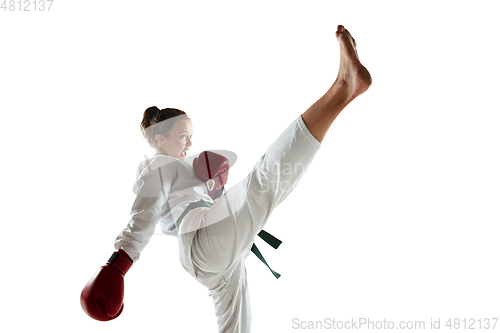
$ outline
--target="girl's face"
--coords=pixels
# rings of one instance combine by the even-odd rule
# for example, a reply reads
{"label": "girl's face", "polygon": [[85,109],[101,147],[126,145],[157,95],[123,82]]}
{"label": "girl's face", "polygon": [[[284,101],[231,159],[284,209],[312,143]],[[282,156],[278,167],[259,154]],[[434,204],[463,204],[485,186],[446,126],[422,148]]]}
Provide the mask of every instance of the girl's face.
{"label": "girl's face", "polygon": [[166,155],[174,157],[179,159],[184,160],[187,155],[187,151],[192,144],[191,138],[192,140],[193,129],[192,124],[190,120],[178,120],[174,124],[170,133],[168,137],[165,137],[160,134],[156,134],[156,139],[158,143],[158,152]]}

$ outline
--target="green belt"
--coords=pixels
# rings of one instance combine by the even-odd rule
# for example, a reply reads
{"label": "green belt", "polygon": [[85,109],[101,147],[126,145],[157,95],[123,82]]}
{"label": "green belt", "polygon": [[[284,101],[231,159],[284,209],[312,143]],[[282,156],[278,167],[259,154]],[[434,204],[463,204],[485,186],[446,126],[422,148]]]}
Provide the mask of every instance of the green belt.
{"label": "green belt", "polygon": [[[190,203],[187,208],[180,217],[175,221],[178,229],[183,219],[187,213],[191,210],[195,208],[202,207],[211,207],[212,203],[205,201],[201,200],[201,201]],[[263,240],[275,249],[279,247],[282,241],[263,230],[261,230],[258,234]],[[253,244],[251,250],[270,270],[275,277],[279,278],[281,275],[270,268],[255,244]]]}

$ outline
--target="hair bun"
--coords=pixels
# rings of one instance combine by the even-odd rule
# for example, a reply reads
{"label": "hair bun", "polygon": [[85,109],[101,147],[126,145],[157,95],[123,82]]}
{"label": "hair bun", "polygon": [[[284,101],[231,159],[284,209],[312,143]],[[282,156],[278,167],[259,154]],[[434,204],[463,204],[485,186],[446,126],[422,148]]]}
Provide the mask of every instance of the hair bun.
{"label": "hair bun", "polygon": [[153,106],[146,109],[144,115],[144,128],[146,128],[150,126],[153,119],[160,113],[160,109],[156,106]]}
{"label": "hair bun", "polygon": [[160,111],[160,110],[157,106],[153,106],[146,109],[146,115],[152,118],[157,115]]}

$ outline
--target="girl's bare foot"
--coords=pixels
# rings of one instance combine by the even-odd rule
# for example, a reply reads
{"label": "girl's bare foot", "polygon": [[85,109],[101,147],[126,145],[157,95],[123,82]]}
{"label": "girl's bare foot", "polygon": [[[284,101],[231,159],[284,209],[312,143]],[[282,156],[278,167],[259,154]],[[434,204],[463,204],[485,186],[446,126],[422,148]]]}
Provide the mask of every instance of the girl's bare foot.
{"label": "girl's bare foot", "polygon": [[302,114],[302,118],[305,124],[315,138],[321,143],[333,122],[339,114],[349,103],[368,89],[372,82],[371,75],[367,70],[360,62],[357,54],[355,41],[347,30],[342,25],[338,25],[336,36],[340,44],[340,49],[341,53],[339,70],[337,78],[328,91],[317,101]]}
{"label": "girl's bare foot", "polygon": [[360,63],[356,48],[356,42],[349,32],[340,24],[337,29],[336,36],[340,44],[341,57],[340,58],[340,64],[338,76],[335,84],[339,84],[347,94],[347,103],[363,93],[368,89],[372,82],[371,76],[367,69]]}

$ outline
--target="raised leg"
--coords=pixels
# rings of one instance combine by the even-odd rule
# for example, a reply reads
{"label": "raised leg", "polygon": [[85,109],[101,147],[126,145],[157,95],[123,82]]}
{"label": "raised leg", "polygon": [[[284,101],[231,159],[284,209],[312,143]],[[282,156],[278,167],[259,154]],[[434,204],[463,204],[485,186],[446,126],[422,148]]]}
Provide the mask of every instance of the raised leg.
{"label": "raised leg", "polygon": [[229,274],[242,257],[248,254],[257,234],[266,224],[274,209],[291,193],[307,170],[321,146],[321,142],[336,116],[357,96],[366,91],[371,83],[370,74],[358,61],[354,40],[346,29],[339,25],[337,36],[341,46],[341,63],[337,79],[328,92],[305,112],[296,118],[268,148],[266,152],[255,165],[247,177],[233,186],[210,208],[200,208],[201,212],[192,211],[184,218],[183,225],[192,223],[197,229],[191,248],[192,261],[198,281],[211,289],[219,283],[222,276]]}
{"label": "raised leg", "polygon": [[304,122],[313,136],[321,143],[333,122],[339,114],[349,103],[368,89],[372,81],[371,76],[367,69],[360,63],[356,49],[356,43],[348,31],[342,25],[338,25],[336,36],[340,44],[340,49],[341,55],[338,75],[335,81],[329,90],[316,102],[302,114]]}

